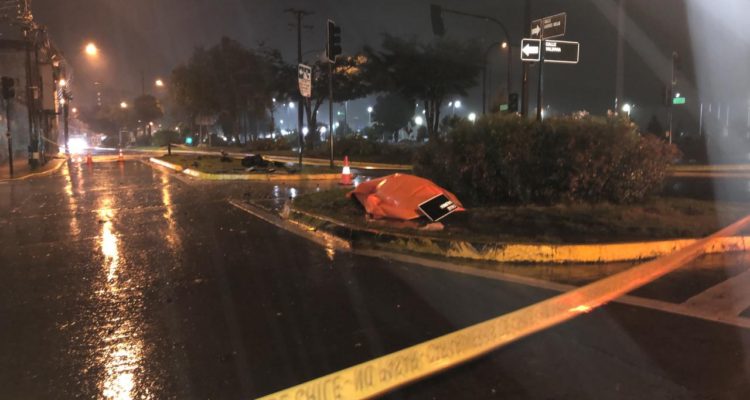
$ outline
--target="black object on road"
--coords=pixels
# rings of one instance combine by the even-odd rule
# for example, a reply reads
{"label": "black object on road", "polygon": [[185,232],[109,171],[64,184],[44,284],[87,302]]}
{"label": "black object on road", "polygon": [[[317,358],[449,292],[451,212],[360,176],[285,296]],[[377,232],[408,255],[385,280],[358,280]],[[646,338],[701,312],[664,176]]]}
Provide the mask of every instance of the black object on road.
{"label": "black object on road", "polygon": [[269,166],[269,162],[260,155],[251,155],[243,158],[241,162],[242,166],[247,168],[254,167],[258,167],[265,168]]}

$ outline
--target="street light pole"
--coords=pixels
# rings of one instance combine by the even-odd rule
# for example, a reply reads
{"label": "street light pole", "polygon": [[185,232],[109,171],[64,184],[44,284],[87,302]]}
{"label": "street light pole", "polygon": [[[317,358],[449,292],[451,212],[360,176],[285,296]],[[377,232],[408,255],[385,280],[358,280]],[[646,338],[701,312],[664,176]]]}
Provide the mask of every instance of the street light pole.
{"label": "street light pole", "polygon": [[67,99],[65,99],[65,94],[63,94],[64,98],[63,111],[64,127],[65,149],[65,154],[68,155],[70,154],[69,149],[69,107]]}
{"label": "street light pole", "polygon": [[[512,56],[510,43],[512,42],[507,29],[501,21],[495,18],[487,16],[474,14],[456,10],[442,8],[442,12],[450,13],[463,16],[480,19],[494,23],[500,27],[505,36],[505,40],[508,45],[508,68],[507,75],[508,81],[507,85],[508,89],[508,93],[510,93],[511,69],[511,60]],[[524,63],[524,85],[527,85],[527,63]],[[527,87],[524,86],[525,93],[527,94]],[[530,0],[527,0],[527,9],[529,5]],[[485,53],[485,65],[487,57]],[[530,21],[527,25],[530,25]]]}
{"label": "street light pole", "polygon": [[676,85],[675,72],[675,64],[678,54],[675,50],[672,53],[671,73],[671,77],[669,95],[667,99],[668,115],[668,136],[669,144],[672,144],[673,140],[673,116],[674,90]]}

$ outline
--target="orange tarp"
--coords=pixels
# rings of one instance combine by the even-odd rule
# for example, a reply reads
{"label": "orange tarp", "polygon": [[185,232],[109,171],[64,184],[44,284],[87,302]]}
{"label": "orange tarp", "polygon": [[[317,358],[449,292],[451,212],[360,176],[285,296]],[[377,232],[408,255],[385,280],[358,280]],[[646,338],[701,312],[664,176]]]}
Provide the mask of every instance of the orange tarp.
{"label": "orange tarp", "polygon": [[466,211],[455,195],[426,179],[406,174],[395,174],[372,180],[361,184],[346,196],[354,196],[364,207],[367,213],[376,219],[389,218],[404,220],[413,220],[423,216],[419,209],[419,205],[433,198],[442,194],[459,207],[456,211]]}

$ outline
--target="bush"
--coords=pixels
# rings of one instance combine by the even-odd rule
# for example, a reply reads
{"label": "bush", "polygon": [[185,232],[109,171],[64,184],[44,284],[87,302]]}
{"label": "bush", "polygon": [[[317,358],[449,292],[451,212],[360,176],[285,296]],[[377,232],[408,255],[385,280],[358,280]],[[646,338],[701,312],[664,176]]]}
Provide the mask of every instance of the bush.
{"label": "bush", "polygon": [[[346,156],[358,161],[362,161],[411,164],[418,146],[406,144],[391,144],[378,142],[371,139],[371,134],[366,140],[363,136],[359,135],[341,138],[335,136],[334,153],[335,157],[340,158]],[[325,145],[306,152],[308,156],[324,158],[328,158],[330,149]]]}
{"label": "bush", "polygon": [[135,145],[138,146],[151,146],[152,144],[152,137],[145,135],[141,134],[143,135],[138,135],[135,139]]}
{"label": "bush", "polygon": [[168,142],[171,142],[172,144],[181,143],[181,135],[179,132],[171,130],[161,130],[154,133],[151,141],[152,145],[161,147],[163,146],[167,146]]}
{"label": "bush", "polygon": [[247,143],[247,148],[252,151],[256,151],[260,152],[265,151],[284,151],[291,150],[293,147],[292,142],[296,143],[297,137],[296,135],[289,135],[287,136],[279,136],[274,139],[257,139]]}
{"label": "bush", "polygon": [[667,168],[678,155],[677,149],[650,135],[641,136],[634,124],[622,118],[562,118],[550,119],[541,124],[512,116],[492,116],[473,123],[461,122],[444,139],[433,141],[417,154],[415,172],[431,179],[451,190],[467,202],[477,204],[582,202],[602,202],[628,203],[640,201],[660,188],[666,176]]}

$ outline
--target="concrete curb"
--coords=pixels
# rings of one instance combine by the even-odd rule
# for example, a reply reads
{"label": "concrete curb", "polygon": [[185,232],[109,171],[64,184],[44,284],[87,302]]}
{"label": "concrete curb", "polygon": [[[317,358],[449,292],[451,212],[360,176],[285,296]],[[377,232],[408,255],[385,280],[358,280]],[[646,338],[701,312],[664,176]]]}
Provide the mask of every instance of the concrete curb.
{"label": "concrete curb", "polygon": [[32,173],[16,178],[0,179],[0,182],[5,182],[18,181],[48,176],[53,174],[59,170],[63,166],[67,160],[67,158],[57,158],[50,162],[52,163],[57,162],[57,164],[46,170],[38,172]]}
{"label": "concrete curb", "polygon": [[182,173],[197,179],[218,181],[229,180],[259,181],[266,182],[293,181],[335,180],[340,179],[340,174],[308,174],[286,175],[262,174],[263,175],[237,174],[218,174],[206,173],[174,164],[152,157],[148,160],[154,164]]}
{"label": "concrete curb", "polygon": [[[350,166],[357,169],[376,170],[387,170],[410,171],[413,169],[413,165],[381,163],[375,163],[351,161]],[[220,150],[198,150],[186,149],[180,146],[173,146],[172,152],[176,154],[217,155]],[[261,154],[266,160],[297,164],[298,158],[294,157],[262,154],[262,151],[256,154]],[[303,157],[303,165],[328,166],[331,162],[327,159],[323,159]],[[146,149],[129,149],[132,151],[147,153],[158,153],[163,154],[166,150],[166,146],[162,148]],[[253,153],[247,152],[226,152],[229,156],[241,158]],[[343,167],[343,160],[334,160],[334,165],[338,167]]]}
{"label": "concrete curb", "polygon": [[[370,228],[365,229],[347,224],[328,217],[323,217],[293,208],[290,213],[290,219],[312,231],[321,231],[350,242],[353,247],[363,246],[390,251],[405,251],[451,258],[508,263],[533,263],[556,264],[583,263],[601,263],[648,260],[673,253],[696,243],[699,239],[683,239],[641,242],[597,244],[535,244],[513,243],[476,243],[424,237],[419,237],[396,233],[385,232]],[[706,248],[705,254],[747,251],[750,247],[750,236],[735,236],[717,239]]]}

